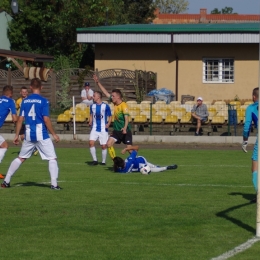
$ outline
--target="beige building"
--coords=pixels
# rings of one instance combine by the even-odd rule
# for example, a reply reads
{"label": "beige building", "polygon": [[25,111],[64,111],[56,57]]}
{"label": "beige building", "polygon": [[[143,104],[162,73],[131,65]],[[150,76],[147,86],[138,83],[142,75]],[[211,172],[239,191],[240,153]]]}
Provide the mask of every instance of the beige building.
{"label": "beige building", "polygon": [[203,96],[204,100],[215,100],[234,99],[236,95],[241,99],[246,99],[251,98],[251,92],[254,87],[258,86],[259,72],[259,24],[255,23],[238,24],[188,24],[132,25],[110,26],[77,29],[77,41],[81,43],[95,43],[95,68],[99,70],[118,68],[133,70],[143,70],[157,72],[157,90],[164,87],[173,91],[176,95],[176,100],[180,100],[182,95]]}

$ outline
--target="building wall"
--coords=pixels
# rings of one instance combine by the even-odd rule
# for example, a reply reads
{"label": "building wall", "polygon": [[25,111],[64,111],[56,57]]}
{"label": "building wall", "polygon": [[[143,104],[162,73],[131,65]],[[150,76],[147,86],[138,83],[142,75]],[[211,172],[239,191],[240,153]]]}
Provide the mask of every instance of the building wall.
{"label": "building wall", "polygon": [[3,49],[10,50],[10,42],[7,36],[8,21],[11,21],[11,16],[7,14],[7,13],[3,11],[4,12],[0,12],[0,49]]}
{"label": "building wall", "polygon": [[[164,87],[178,93],[178,100],[180,100],[182,95],[203,96],[205,100],[209,100],[233,99],[236,95],[243,100],[251,97],[251,90],[258,85],[259,51],[258,44],[165,44],[96,44],[95,57],[95,68],[99,70],[118,68],[152,71],[157,73],[157,89]],[[234,65],[235,83],[216,83],[212,84],[208,83],[203,83],[203,65],[202,58],[234,58]],[[178,92],[176,89],[176,56],[178,56]]]}

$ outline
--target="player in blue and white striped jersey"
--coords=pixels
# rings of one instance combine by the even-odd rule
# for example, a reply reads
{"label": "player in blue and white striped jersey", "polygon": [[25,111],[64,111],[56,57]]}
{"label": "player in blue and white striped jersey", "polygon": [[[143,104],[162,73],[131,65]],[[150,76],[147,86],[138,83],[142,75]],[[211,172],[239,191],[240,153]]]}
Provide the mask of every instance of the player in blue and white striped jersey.
{"label": "player in blue and white striped jersey", "polygon": [[[252,121],[257,129],[258,127],[258,108],[259,92],[259,88],[254,88],[253,91],[252,95],[252,99],[254,103],[248,106],[246,110],[244,127],[243,132],[243,139],[242,148],[244,152],[247,152],[246,148],[248,143],[249,134],[250,134],[251,127]],[[258,161],[258,138],[257,136],[256,142],[254,146],[254,149],[252,157],[252,180],[256,193],[258,188],[257,185],[257,181]]]}
{"label": "player in blue and white striped jersey", "polygon": [[[13,87],[9,85],[7,85],[3,88],[3,92],[1,97],[0,95],[0,128],[2,127],[7,117],[10,112],[12,113],[12,118],[13,122],[16,122],[17,120],[15,104],[12,98],[13,91]],[[3,159],[8,148],[8,145],[4,138],[0,135],[0,164]],[[0,178],[2,179],[5,177],[1,174],[0,173]]]}
{"label": "player in blue and white striped jersey", "polygon": [[111,110],[108,104],[102,102],[102,93],[99,91],[95,91],[93,96],[94,104],[90,106],[90,117],[89,124],[92,128],[90,135],[89,142],[90,152],[92,156],[93,160],[92,165],[96,165],[99,163],[98,162],[96,154],[96,149],[94,145],[95,141],[99,139],[100,144],[102,149],[102,165],[105,165],[106,161],[107,153],[107,145],[106,145],[108,138],[108,129],[111,123],[112,117]]}
{"label": "player in blue and white striped jersey", "polygon": [[55,151],[52,141],[49,136],[48,131],[51,133],[56,142],[60,141],[59,140],[59,136],[55,132],[52,126],[51,121],[49,117],[49,101],[40,95],[42,87],[41,82],[38,78],[31,79],[31,84],[30,88],[33,93],[22,101],[21,106],[19,118],[17,124],[15,137],[13,141],[14,144],[19,144],[19,133],[22,126],[24,119],[26,123],[25,138],[21,150],[18,157],[11,163],[4,181],[1,186],[4,188],[10,187],[10,182],[11,178],[16,171],[20,166],[26,159],[31,157],[33,151],[36,147],[38,150],[42,159],[49,161],[49,170],[51,178],[51,189],[59,190],[60,188],[57,183],[58,173],[57,157]]}

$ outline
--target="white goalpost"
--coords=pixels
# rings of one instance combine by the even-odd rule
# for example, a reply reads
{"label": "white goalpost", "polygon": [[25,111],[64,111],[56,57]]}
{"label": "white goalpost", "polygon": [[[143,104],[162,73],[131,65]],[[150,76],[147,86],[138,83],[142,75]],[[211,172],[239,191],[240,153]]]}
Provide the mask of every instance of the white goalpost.
{"label": "white goalpost", "polygon": [[77,138],[76,133],[76,129],[75,114],[75,96],[73,96],[73,109],[72,113],[73,117],[73,139],[76,140]]}

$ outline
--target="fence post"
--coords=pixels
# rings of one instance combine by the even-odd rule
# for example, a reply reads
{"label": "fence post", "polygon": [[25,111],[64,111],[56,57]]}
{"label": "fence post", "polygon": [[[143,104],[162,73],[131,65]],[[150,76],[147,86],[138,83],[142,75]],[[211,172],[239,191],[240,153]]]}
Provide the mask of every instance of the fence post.
{"label": "fence post", "polygon": [[150,127],[150,135],[152,135],[152,101],[150,104],[150,123],[149,121]]}
{"label": "fence post", "polygon": [[12,79],[11,74],[11,70],[12,69],[8,68],[7,79],[7,85],[11,85],[11,77]]}
{"label": "fence post", "polygon": [[56,84],[57,86],[56,77],[56,73],[53,71],[51,71],[51,105],[56,108],[57,102],[56,95],[57,97],[56,92]]}

